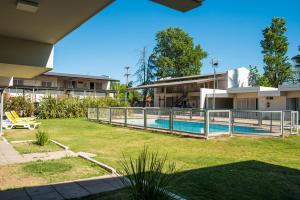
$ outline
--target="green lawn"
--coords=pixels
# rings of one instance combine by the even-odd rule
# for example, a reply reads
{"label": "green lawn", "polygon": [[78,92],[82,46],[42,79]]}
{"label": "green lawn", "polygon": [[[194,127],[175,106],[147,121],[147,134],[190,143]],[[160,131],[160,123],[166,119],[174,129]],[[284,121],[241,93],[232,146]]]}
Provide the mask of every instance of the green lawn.
{"label": "green lawn", "polygon": [[[170,161],[175,161],[177,165],[179,181],[173,184],[172,191],[189,199],[296,199],[300,199],[300,136],[295,136],[284,139],[280,138],[225,137],[211,140],[206,140],[187,138],[145,131],[99,124],[82,119],[54,119],[52,120],[41,120],[42,124],[41,129],[48,131],[51,138],[56,140],[68,146],[74,151],[84,151],[93,153],[97,155],[96,159],[119,169],[119,162],[123,154],[126,156],[136,156],[145,145],[148,145],[150,150],[156,150],[162,153],[168,153],[168,157]],[[35,131],[21,130],[13,130],[11,131],[6,131],[5,135],[8,140],[13,140],[34,139],[35,135]]]}
{"label": "green lawn", "polygon": [[108,173],[100,168],[96,165],[90,162],[78,157],[68,157],[56,160],[42,161],[38,161],[21,164],[8,165],[0,166],[0,191],[2,190],[21,187],[26,186],[31,186],[47,184],[67,181],[104,175]]}
{"label": "green lawn", "polygon": [[43,146],[41,146],[37,144],[34,142],[26,142],[22,143],[14,143],[12,144],[16,150],[22,154],[34,153],[47,152],[60,151],[65,150],[52,142],[50,142],[47,144]]}

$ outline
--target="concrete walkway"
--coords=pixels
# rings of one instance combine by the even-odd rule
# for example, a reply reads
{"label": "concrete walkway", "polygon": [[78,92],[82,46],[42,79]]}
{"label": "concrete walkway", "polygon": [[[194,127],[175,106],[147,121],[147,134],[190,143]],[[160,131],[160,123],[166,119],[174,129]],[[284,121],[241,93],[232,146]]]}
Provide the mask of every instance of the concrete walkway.
{"label": "concrete walkway", "polygon": [[18,163],[22,163],[40,160],[47,160],[58,159],[69,156],[77,156],[77,154],[71,151],[67,150],[51,152],[39,153],[34,153],[21,155],[14,149],[12,145],[7,142],[4,138],[0,137],[0,165],[14,164]]}
{"label": "concrete walkway", "polygon": [[17,163],[23,160],[24,159],[13,147],[13,146],[8,143],[5,139],[0,136],[0,165],[3,165]]}
{"label": "concrete walkway", "polygon": [[61,200],[74,198],[78,198],[90,195],[95,194],[111,191],[123,188],[124,186],[118,177],[111,175],[99,177],[98,178],[88,179],[78,181],[63,183],[48,185],[23,188],[4,191],[0,192],[0,199],[3,200]]}

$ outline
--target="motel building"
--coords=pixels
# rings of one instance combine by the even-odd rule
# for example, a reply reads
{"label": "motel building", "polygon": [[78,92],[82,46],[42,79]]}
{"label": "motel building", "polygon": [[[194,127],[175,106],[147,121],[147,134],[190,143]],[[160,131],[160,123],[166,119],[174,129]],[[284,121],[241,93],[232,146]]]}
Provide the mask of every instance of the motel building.
{"label": "motel building", "polygon": [[110,97],[114,98],[117,91],[112,87],[120,81],[113,79],[108,76],[94,76],[88,75],[74,74],[51,72],[47,72],[33,78],[14,78],[13,82],[13,86],[7,88],[5,92],[10,96],[23,96],[29,99],[33,102],[40,102],[42,98],[47,96],[58,97],[77,97],[81,98],[90,97]]}
{"label": "motel building", "polygon": [[[296,84],[282,85],[278,88],[268,87],[251,87],[248,82],[249,76],[249,70],[244,67],[240,67],[225,72],[217,73],[215,79],[214,79],[214,74],[207,74],[174,78],[169,78],[158,80],[154,84],[148,85],[138,86],[132,89],[154,88],[154,107],[175,107],[188,108],[213,109],[213,100],[215,96],[215,109],[227,109],[272,111],[277,110],[291,110],[300,111],[300,84]],[[214,90],[214,81],[215,80],[215,93]]]}

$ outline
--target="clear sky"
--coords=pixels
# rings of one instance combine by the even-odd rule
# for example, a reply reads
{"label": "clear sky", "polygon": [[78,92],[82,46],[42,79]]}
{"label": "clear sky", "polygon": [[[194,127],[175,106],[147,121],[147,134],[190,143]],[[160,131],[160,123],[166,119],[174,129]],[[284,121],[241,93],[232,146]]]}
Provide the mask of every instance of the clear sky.
{"label": "clear sky", "polygon": [[[179,27],[189,33],[194,39],[195,44],[200,44],[204,50],[208,51],[208,58],[203,61],[202,73],[207,73],[212,71],[209,61],[212,58],[218,58],[220,63],[218,71],[224,71],[228,69],[243,66],[256,65],[262,70],[263,64],[260,43],[262,36],[262,30],[271,23],[272,17],[276,16],[285,18],[287,22],[287,35],[290,43],[289,47],[288,56],[291,57],[298,54],[298,47],[300,44],[300,0],[205,0],[202,6],[186,13],[182,13],[146,0],[118,0],[89,20],[55,45],[55,56],[54,71],[58,72],[77,73],[92,75],[108,75],[114,78],[124,81],[125,66],[131,66],[130,73],[134,73],[141,49],[146,46],[150,55],[155,43],[155,33],[163,29],[170,27]],[[136,78],[130,77],[131,81]]]}

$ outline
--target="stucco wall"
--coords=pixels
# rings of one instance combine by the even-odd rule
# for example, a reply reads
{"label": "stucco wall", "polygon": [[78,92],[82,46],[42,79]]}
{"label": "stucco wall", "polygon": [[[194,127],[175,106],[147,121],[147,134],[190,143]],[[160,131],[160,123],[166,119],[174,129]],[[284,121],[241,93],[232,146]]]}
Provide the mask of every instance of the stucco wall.
{"label": "stucco wall", "polygon": [[227,79],[228,83],[227,84],[228,88],[244,87],[248,87],[249,85],[248,81],[249,77],[249,71],[248,69],[244,67],[240,67],[240,68],[233,69],[228,71],[227,74]]}

